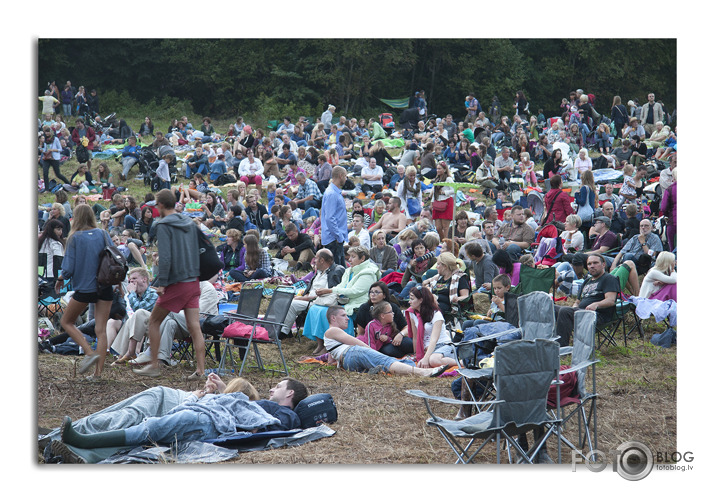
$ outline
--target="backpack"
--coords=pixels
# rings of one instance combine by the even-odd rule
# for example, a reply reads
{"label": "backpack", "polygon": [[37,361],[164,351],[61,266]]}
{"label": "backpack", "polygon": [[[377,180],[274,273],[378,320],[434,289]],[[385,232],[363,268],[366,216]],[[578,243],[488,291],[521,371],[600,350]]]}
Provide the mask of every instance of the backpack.
{"label": "backpack", "polygon": [[593,163],[592,168],[593,170],[604,169],[609,167],[609,163],[607,159],[602,155],[594,160]]}
{"label": "backpack", "polygon": [[121,283],[126,277],[128,269],[126,258],[124,256],[112,242],[107,239],[106,233],[103,230],[105,241],[105,247],[100,253],[96,280],[100,287],[113,286]]}
{"label": "backpack", "polygon": [[331,395],[326,393],[312,394],[300,401],[294,410],[300,419],[302,428],[305,429],[315,427],[322,423],[332,423],[337,421],[338,417],[337,409]]}
{"label": "backpack", "polygon": [[214,246],[206,235],[197,227],[196,229],[199,248],[199,266],[200,270],[199,279],[201,281],[205,281],[211,278],[219,272],[223,267],[223,265]]}
{"label": "backpack", "polygon": [[237,182],[235,176],[229,173],[224,173],[219,176],[215,181],[215,185],[220,186]]}
{"label": "backpack", "polygon": [[482,195],[483,195],[491,199],[492,199],[496,200],[497,196],[497,190],[494,188],[485,188],[482,193]]}
{"label": "backpack", "polygon": [[77,160],[80,164],[88,162],[90,157],[89,152],[87,148],[81,144],[79,144],[76,149],[76,152]]}

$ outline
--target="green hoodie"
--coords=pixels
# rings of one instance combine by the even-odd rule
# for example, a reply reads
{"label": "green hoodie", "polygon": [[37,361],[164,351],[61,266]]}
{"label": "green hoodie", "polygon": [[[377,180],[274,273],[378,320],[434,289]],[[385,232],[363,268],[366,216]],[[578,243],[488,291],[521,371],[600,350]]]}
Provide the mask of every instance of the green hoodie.
{"label": "green hoodie", "polygon": [[332,293],[345,296],[349,298],[349,302],[344,305],[346,312],[349,316],[369,299],[369,289],[372,284],[380,278],[380,274],[379,267],[368,258],[365,262],[353,267],[347,268],[343,274],[340,284],[332,289]]}

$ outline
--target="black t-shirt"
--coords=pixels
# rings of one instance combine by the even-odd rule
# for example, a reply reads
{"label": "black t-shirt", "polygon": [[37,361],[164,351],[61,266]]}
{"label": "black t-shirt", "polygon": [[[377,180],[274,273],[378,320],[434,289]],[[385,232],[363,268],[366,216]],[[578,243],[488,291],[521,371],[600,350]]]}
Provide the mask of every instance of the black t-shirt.
{"label": "black t-shirt", "polygon": [[[620,289],[620,284],[618,278],[608,273],[605,273],[597,279],[591,278],[584,282],[579,298],[579,308],[583,309],[589,305],[605,299],[605,293],[612,292],[618,293]],[[615,311],[615,306],[612,307],[600,308],[597,311],[599,322],[604,322],[611,319]]]}
{"label": "black t-shirt", "polygon": [[280,420],[281,424],[277,425],[268,426],[261,430],[267,431],[278,430],[284,430],[301,429],[302,427],[299,417],[293,410],[285,406],[282,406],[275,402],[267,400],[258,400],[254,402],[262,407],[269,414]]}
{"label": "black t-shirt", "polygon": [[[435,297],[442,312],[449,312],[451,309],[451,304],[449,299],[450,293],[450,288],[452,277],[438,279],[431,291]],[[457,292],[458,296],[460,291],[465,289],[471,291],[468,276],[466,275],[461,276],[458,283]]]}
{"label": "black t-shirt", "polygon": [[[355,325],[363,328],[364,329],[373,318],[371,311],[372,304],[368,301],[360,306],[357,312],[355,320]],[[400,307],[394,303],[390,302],[394,315],[393,319],[397,329],[401,331],[407,324],[406,319]]]}

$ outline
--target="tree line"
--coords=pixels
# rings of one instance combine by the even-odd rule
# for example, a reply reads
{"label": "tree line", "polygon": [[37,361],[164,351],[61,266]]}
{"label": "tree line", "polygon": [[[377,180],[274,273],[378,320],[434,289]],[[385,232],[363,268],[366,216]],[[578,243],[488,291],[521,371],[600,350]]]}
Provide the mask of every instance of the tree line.
{"label": "tree line", "polygon": [[38,87],[41,92],[54,80],[62,91],[65,81],[97,90],[100,97],[109,92],[128,96],[141,103],[167,97],[190,103],[195,114],[228,117],[262,111],[277,119],[286,111],[317,117],[329,103],[336,105],[339,115],[364,116],[377,110],[397,112],[378,100],[405,98],[424,89],[430,113],[463,117],[465,95],[472,91],[486,110],[494,95],[499,98],[504,114],[509,114],[516,90],[523,90],[533,112],[542,107],[547,116],[558,115],[560,100],[577,87],[596,95],[596,109],[609,115],[613,96],[620,95],[624,102],[637,97],[642,104],[650,91],[672,111],[676,106],[676,39],[225,39],[39,39],[38,44]]}

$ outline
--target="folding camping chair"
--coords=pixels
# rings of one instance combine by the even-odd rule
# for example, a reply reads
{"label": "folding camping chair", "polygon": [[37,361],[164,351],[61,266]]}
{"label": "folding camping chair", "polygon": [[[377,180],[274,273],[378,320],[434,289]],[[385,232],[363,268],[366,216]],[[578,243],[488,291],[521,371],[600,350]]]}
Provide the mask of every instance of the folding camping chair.
{"label": "folding camping chair", "polygon": [[[641,338],[644,338],[644,334],[640,320],[635,313],[635,305],[623,300],[619,283],[619,288],[616,298],[616,303],[613,317],[609,320],[596,325],[596,330],[598,341],[597,347],[599,351],[604,344],[613,346],[617,346],[616,338],[619,334],[620,329],[623,334],[624,346],[627,346],[627,341],[628,337],[634,330],[638,329]],[[629,312],[634,316],[634,325],[631,329],[627,331],[627,320]]]}
{"label": "folding camping chair", "polygon": [[528,294],[535,291],[541,291],[547,293],[552,292],[552,299],[555,300],[555,296],[556,288],[555,284],[557,273],[555,267],[550,267],[542,269],[522,266],[519,272],[519,283],[516,288],[517,294],[522,295]]}
{"label": "folding camping chair", "polygon": [[[261,288],[242,288],[239,297],[235,313],[246,318],[257,318],[259,313],[263,293]],[[207,350],[213,344],[216,360],[222,361],[221,345],[227,345],[230,339],[227,337],[222,337],[221,334],[210,334],[204,333]],[[242,360],[245,356],[245,348],[247,344],[245,341],[233,338],[233,344],[239,346],[239,354]],[[231,318],[227,315],[223,317]]]}
{"label": "folding camping chair", "polygon": [[58,294],[55,290],[54,286],[60,273],[63,259],[65,257],[57,255],[53,256],[53,276],[50,282],[47,273],[47,253],[38,253],[38,317],[46,317],[50,318],[55,326],[59,328],[59,323],[55,319],[56,316],[61,317],[64,311],[62,303],[62,299],[71,289],[71,280],[66,281]]}
{"label": "folding camping chair", "polygon": [[[596,399],[598,395],[596,391],[596,365],[599,361],[595,359],[595,343],[596,311],[579,310],[574,313],[574,323],[573,346],[561,348],[561,355],[571,355],[571,367],[559,372],[560,377],[573,372],[577,372],[577,387],[574,395],[562,399],[560,403],[561,407],[574,405],[574,409],[564,416],[562,414],[560,441],[586,459],[583,450],[587,444],[589,453],[598,450],[597,437],[597,422]],[[578,439],[575,444],[564,435],[564,430],[574,417],[576,417],[578,430]],[[591,385],[587,384],[589,367],[591,371]],[[589,460],[596,461],[591,454]]]}
{"label": "folding camping chair", "polygon": [[547,292],[541,291],[535,291],[518,297],[519,326],[522,331],[522,339],[529,340],[533,340],[538,338],[551,339],[555,338],[555,329],[556,325],[554,303],[552,299]]}
{"label": "folding camping chair", "polygon": [[[265,368],[258,348],[258,344],[272,344],[277,346],[283,366],[283,373],[288,376],[288,368],[283,354],[279,335],[294,296],[293,292],[276,290],[272,296],[265,315],[263,319],[230,313],[225,314],[230,319],[252,327],[249,337],[238,337],[246,341],[245,352],[239,372],[241,377],[252,346],[253,348],[257,363],[256,367],[265,372]],[[224,368],[227,353],[231,361],[231,365],[235,367],[232,353],[231,344],[226,343],[219,366],[219,374]],[[258,327],[264,328],[267,333],[267,340],[256,337]],[[221,338],[235,338],[224,332]]]}
{"label": "folding camping chair", "polygon": [[[485,446],[496,440],[497,450],[497,463],[501,463],[501,439],[505,440],[511,460],[511,446],[515,450],[521,462],[532,463],[541,448],[550,436],[559,432],[558,421],[548,414],[546,404],[548,390],[559,372],[559,344],[554,341],[539,339],[514,341],[495,348],[494,376],[497,395],[494,402],[471,402],[429,395],[420,390],[407,390],[409,394],[423,399],[430,417],[426,420],[428,425],[436,427],[457,457],[456,463],[472,463]],[[456,405],[469,404],[482,405],[491,404],[493,408],[462,420],[450,420],[439,417],[430,406],[430,400]],[[545,426],[546,432],[528,451],[524,451],[514,436]],[[475,449],[478,440],[484,441]]]}

